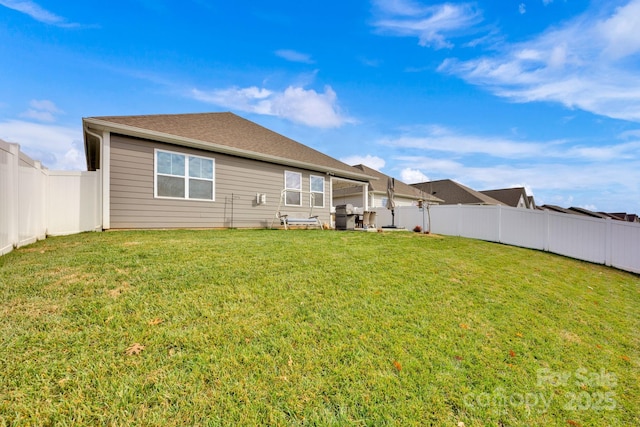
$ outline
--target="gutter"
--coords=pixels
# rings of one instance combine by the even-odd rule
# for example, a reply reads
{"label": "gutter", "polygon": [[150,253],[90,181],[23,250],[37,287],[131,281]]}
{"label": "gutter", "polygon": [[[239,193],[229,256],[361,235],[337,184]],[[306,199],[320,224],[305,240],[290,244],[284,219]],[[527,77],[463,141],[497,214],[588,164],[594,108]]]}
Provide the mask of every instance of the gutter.
{"label": "gutter", "polygon": [[[97,138],[99,140],[100,148],[102,147],[103,141],[103,137],[100,135],[89,130],[88,126],[83,126],[84,130],[84,132],[92,136]],[[84,145],[85,151],[85,162],[87,161],[86,156],[88,152],[87,146],[87,142],[85,141]],[[87,169],[89,169],[88,166],[89,166],[87,163]]]}

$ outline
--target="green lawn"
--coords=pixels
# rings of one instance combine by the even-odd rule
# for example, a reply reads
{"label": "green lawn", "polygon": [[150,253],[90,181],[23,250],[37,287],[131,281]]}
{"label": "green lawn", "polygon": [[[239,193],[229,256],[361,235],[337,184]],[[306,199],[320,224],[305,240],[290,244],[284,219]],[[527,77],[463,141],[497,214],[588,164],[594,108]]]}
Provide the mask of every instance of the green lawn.
{"label": "green lawn", "polygon": [[640,399],[640,278],[635,275],[550,254],[472,240],[404,233],[256,230],[195,231],[182,230],[93,233],[47,239],[0,257],[0,425],[384,425],[507,426],[530,425],[585,426],[640,426],[638,406]]}

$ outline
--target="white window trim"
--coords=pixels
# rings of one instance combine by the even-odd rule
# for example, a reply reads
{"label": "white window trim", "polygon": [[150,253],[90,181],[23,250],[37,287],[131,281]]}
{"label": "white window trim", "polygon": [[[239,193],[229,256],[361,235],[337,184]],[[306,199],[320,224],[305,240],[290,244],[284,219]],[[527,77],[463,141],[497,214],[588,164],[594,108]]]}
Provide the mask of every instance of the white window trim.
{"label": "white window trim", "polygon": [[[154,198],[176,200],[185,200],[207,202],[215,202],[215,159],[208,157],[161,149],[155,148],[154,151]],[[157,157],[159,152],[183,156],[185,164],[184,166],[185,174],[183,177],[185,180],[185,197],[177,197],[159,196],[158,193],[157,176],[166,176],[179,177],[178,175],[174,175],[158,173]],[[212,179],[204,178],[199,178],[189,177],[189,164],[188,157],[199,158],[212,161]],[[189,197],[189,179],[194,179],[204,181],[208,181],[212,182],[212,199],[192,198]]]}
{"label": "white window trim", "polygon": [[[284,187],[285,191],[284,198],[284,202],[285,206],[302,206],[302,173],[298,172],[291,171],[285,170],[284,173]],[[291,188],[291,189],[287,187],[287,174],[294,174],[299,176],[300,184],[300,188]],[[300,195],[300,202],[297,204],[293,204],[287,203],[287,192],[298,192]]]}
{"label": "white window trim", "polygon": [[[322,204],[320,205],[312,206],[315,208],[324,208],[325,206],[325,186],[326,188],[325,180],[323,176],[315,175],[310,175],[309,184],[310,194],[314,195],[314,199],[313,201],[315,201],[315,197],[318,197],[318,195],[321,195]],[[313,191],[312,186],[313,177],[314,178],[318,178],[322,180],[322,192]],[[312,198],[310,196],[309,204],[312,205]]]}

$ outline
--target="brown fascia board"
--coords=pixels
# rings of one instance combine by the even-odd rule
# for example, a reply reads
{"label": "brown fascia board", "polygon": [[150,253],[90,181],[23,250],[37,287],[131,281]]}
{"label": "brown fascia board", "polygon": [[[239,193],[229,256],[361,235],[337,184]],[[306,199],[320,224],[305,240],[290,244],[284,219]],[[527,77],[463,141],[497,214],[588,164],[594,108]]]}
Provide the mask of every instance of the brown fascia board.
{"label": "brown fascia board", "polygon": [[119,124],[94,118],[83,118],[84,128],[89,126],[93,129],[112,132],[113,133],[121,133],[125,135],[188,147],[262,161],[316,171],[322,172],[326,174],[362,181],[368,181],[376,178],[365,174],[353,173],[338,169],[326,167],[320,167],[315,164],[292,160],[284,158],[231,147],[210,142],[206,142],[195,139],[187,138],[127,125]]}

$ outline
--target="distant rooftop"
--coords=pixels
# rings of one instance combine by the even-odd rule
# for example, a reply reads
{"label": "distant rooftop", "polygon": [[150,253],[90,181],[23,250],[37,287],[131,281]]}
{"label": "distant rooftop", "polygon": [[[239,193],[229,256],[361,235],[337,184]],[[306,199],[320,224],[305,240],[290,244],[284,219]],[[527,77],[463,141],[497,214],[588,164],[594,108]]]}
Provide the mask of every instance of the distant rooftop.
{"label": "distant rooftop", "polygon": [[420,190],[444,200],[444,204],[465,204],[488,205],[498,205],[505,204],[498,200],[449,179],[430,181],[411,185]]}

